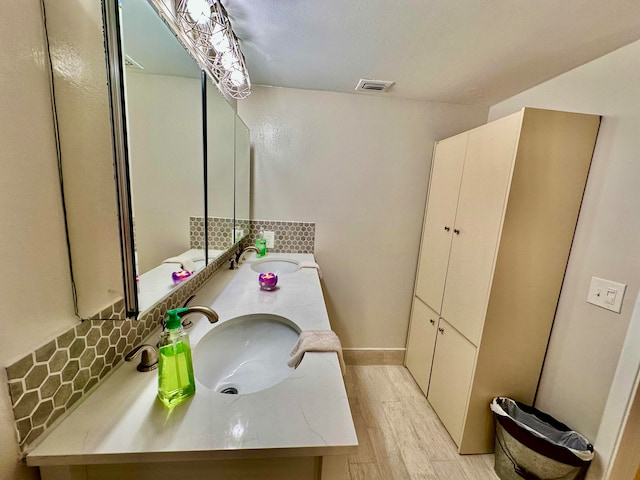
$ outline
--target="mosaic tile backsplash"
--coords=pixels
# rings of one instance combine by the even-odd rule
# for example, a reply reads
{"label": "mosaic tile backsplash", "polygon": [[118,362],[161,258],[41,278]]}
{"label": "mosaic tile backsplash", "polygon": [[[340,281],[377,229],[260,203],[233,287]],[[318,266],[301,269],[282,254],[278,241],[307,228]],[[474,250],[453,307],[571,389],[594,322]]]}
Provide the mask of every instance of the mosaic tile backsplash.
{"label": "mosaic tile backsplash", "polygon": [[[228,248],[231,243],[233,238],[232,234],[234,226],[234,221],[232,218],[214,217],[209,217],[208,225],[209,229],[208,235],[209,249],[222,250]],[[204,249],[204,217],[191,216],[190,219],[190,248],[195,249]]]}
{"label": "mosaic tile backsplash", "polygon": [[[315,242],[315,223],[309,222],[262,220],[252,220],[248,221],[239,221],[239,225],[247,235],[243,241],[243,245],[254,244],[260,230],[273,231],[275,235],[274,247],[268,250],[277,253],[313,253]],[[232,219],[217,217],[209,217],[209,249],[222,249],[231,242],[234,227]],[[191,248],[204,248],[204,217],[190,217],[190,242]]]}
{"label": "mosaic tile backsplash", "polygon": [[254,245],[260,231],[273,231],[275,236],[274,247],[267,250],[276,253],[314,253],[315,241],[315,223],[311,222],[285,221],[261,220],[250,220],[249,235],[243,240],[243,244]]}
{"label": "mosaic tile backsplash", "polygon": [[[59,418],[86,394],[122,360],[125,354],[138,345],[158,328],[167,310],[181,306],[209,278],[222,267],[226,267],[236,249],[230,247],[225,253],[188,281],[176,289],[172,294],[136,320],[106,320],[88,319],[39,348],[6,368],[9,392],[12,404],[19,445],[23,452]],[[125,314],[122,301],[98,314],[98,318],[114,318],[107,315]]]}

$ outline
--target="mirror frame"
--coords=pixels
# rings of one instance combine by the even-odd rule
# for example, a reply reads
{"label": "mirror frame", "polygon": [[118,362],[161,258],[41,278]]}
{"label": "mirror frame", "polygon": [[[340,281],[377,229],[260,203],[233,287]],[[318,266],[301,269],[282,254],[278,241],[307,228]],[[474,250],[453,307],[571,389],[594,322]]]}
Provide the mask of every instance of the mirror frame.
{"label": "mirror frame", "polygon": [[204,195],[203,199],[204,203],[204,239],[205,261],[205,269],[209,262],[209,237],[208,232],[209,226],[208,203],[208,134],[208,118],[207,109],[208,105],[207,100],[207,76],[205,71],[201,70],[201,97],[203,140],[203,168],[204,190]]}
{"label": "mirror frame", "polygon": [[109,85],[109,100],[112,117],[112,139],[114,155],[114,167],[117,195],[121,253],[124,292],[125,314],[127,318],[136,318],[139,313],[138,297],[136,277],[135,254],[132,215],[132,209],[128,147],[128,141],[125,133],[126,125],[126,113],[124,108],[124,86],[122,36],[120,21],[118,13],[118,0],[103,0],[102,4],[105,27],[105,42],[107,77]]}

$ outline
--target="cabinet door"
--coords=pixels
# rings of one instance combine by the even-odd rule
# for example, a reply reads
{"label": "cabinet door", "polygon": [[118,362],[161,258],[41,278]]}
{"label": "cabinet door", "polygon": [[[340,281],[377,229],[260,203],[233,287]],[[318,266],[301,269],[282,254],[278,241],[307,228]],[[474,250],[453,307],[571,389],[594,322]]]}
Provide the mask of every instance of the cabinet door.
{"label": "cabinet door", "polygon": [[439,316],[416,296],[414,298],[411,323],[407,345],[406,359],[405,362],[406,366],[413,376],[419,386],[426,395],[428,388],[436,337]]}
{"label": "cabinet door", "polygon": [[475,345],[479,342],[483,324],[503,215],[522,116],[520,112],[471,131],[469,135],[452,242],[441,314],[452,325]]}
{"label": "cabinet door", "polygon": [[437,143],[434,156],[420,257],[416,289],[416,293],[421,299],[438,313],[441,309],[445,281],[453,228],[457,205],[468,134],[462,134]]}
{"label": "cabinet door", "polygon": [[457,445],[460,445],[463,424],[474,368],[476,349],[473,345],[443,319],[440,319],[436,345],[428,393],[428,400]]}

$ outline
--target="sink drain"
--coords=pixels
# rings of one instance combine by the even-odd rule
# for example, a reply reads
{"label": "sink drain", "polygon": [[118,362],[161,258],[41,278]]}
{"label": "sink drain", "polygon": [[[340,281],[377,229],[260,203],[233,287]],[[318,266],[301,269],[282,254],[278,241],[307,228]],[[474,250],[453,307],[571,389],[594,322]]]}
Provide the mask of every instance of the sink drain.
{"label": "sink drain", "polygon": [[227,394],[238,394],[238,392],[237,388],[233,387],[228,387],[221,390],[220,393]]}

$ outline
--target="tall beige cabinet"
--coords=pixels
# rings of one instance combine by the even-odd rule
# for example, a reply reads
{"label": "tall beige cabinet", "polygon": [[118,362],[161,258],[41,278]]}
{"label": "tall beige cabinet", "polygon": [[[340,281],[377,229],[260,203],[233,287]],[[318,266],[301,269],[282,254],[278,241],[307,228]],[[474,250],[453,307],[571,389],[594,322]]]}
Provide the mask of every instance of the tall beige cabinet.
{"label": "tall beige cabinet", "polygon": [[533,402],[560,292],[599,126],[600,116],[526,108],[517,113],[437,143],[435,148],[405,363],[462,453],[484,453],[493,451],[493,422],[488,406],[494,396],[506,396],[529,404]]}

